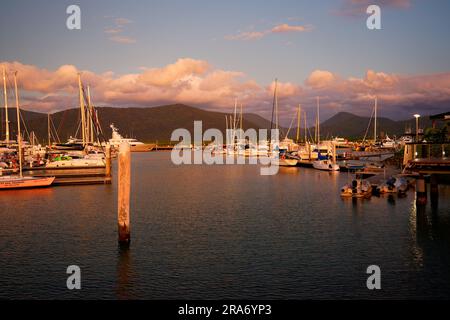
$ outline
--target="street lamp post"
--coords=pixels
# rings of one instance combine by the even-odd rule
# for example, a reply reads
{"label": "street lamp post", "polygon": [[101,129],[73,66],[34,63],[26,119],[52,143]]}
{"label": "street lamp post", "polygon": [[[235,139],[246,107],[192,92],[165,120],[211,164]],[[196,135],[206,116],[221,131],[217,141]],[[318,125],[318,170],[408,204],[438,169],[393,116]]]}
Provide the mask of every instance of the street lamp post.
{"label": "street lamp post", "polygon": [[417,144],[419,140],[419,121],[420,115],[418,114],[414,114],[414,116],[416,120],[416,137],[414,147],[414,156],[416,159],[418,155],[417,150]]}
{"label": "street lamp post", "polygon": [[418,139],[419,135],[419,120],[420,116],[419,114],[415,114],[414,116],[416,119],[416,142],[418,142],[419,138]]}

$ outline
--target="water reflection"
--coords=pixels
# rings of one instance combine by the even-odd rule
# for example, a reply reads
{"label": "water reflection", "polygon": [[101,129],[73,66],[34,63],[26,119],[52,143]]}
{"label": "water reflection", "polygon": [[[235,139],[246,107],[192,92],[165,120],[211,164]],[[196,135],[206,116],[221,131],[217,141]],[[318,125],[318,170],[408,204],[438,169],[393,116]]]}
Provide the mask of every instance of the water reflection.
{"label": "water reflection", "polygon": [[396,204],[396,199],[394,195],[389,195],[387,199],[388,204],[395,206]]}
{"label": "water reflection", "polygon": [[[450,221],[448,213],[439,210],[437,202],[433,203],[428,208],[428,205],[416,205],[416,201],[413,202],[410,212],[410,224],[412,239],[412,247],[413,259],[418,267],[423,267],[427,260],[429,265],[432,265],[432,261],[437,258],[442,261],[450,260],[449,250],[450,248],[450,238],[449,234],[450,228]],[[439,256],[435,257],[435,250],[439,251]]]}
{"label": "water reflection", "polygon": [[118,257],[117,272],[117,278],[116,289],[117,299],[130,299],[135,298],[133,295],[133,282],[132,260],[130,256],[130,244],[118,244],[118,252],[117,259]]}

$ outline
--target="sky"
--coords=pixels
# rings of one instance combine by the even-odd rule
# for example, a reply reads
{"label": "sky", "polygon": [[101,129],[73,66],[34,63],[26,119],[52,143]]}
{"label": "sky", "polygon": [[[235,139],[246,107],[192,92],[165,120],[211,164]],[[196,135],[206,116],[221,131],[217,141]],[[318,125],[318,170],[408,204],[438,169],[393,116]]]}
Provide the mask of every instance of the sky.
{"label": "sky", "polygon": [[[380,115],[396,119],[408,119],[415,113],[432,114],[450,110],[450,17],[450,0],[358,0],[310,1],[288,0],[273,1],[239,0],[216,1],[210,0],[110,1],[2,0],[0,15],[0,64],[6,67],[9,78],[17,70],[23,108],[36,111],[52,112],[77,106],[77,73],[82,72],[83,83],[90,86],[94,103],[99,106],[136,107],[155,106],[170,103],[183,103],[209,110],[231,112],[237,98],[247,112],[253,112],[268,118],[271,113],[274,79],[278,78],[278,91],[281,121],[288,124],[300,103],[312,124],[315,113],[316,96],[320,96],[322,121],[340,111],[370,116],[374,98],[378,96]],[[366,9],[372,3],[381,7],[381,30],[368,30]],[[81,8],[81,30],[68,30],[66,7],[74,4]]]}

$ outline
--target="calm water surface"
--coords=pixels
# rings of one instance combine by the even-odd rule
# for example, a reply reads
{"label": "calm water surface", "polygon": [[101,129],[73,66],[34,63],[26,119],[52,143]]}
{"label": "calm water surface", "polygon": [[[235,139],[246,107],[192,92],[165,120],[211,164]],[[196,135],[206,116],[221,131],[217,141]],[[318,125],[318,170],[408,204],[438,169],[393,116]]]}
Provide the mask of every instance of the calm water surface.
{"label": "calm water surface", "polygon": [[[112,185],[72,186],[35,190],[9,191],[0,193],[0,298],[65,299],[78,298],[93,299],[203,299],[240,298],[295,299],[314,298],[318,299],[450,298],[450,188],[441,186],[439,208],[432,210],[430,205],[418,212],[414,204],[414,192],[409,192],[406,198],[384,197],[354,201],[340,199],[339,188],[349,180],[348,173],[330,173],[301,168],[282,168],[277,176],[260,176],[258,166],[173,166],[168,151],[144,154],[133,154],[132,219],[132,243],[130,249],[120,249],[117,244],[116,178]],[[373,264],[380,265],[382,273],[382,290],[375,292],[366,289],[366,268]],[[82,269],[82,291],[66,290],[66,267],[75,264]]]}

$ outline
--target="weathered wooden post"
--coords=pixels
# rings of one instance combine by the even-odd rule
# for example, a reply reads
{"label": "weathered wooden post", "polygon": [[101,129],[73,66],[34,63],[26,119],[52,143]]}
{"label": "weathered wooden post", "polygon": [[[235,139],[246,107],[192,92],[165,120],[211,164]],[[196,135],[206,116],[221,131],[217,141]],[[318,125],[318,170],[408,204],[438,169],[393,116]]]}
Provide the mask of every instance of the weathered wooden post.
{"label": "weathered wooden post", "polygon": [[425,180],[425,176],[421,175],[420,176],[416,178],[416,205],[426,205],[427,203],[427,188]]}
{"label": "weathered wooden post", "polygon": [[119,147],[118,166],[118,226],[119,240],[118,238],[120,244],[130,244],[130,211],[131,167],[131,159],[130,146],[127,142],[123,142]]}
{"label": "weathered wooden post", "polygon": [[434,174],[432,174],[430,180],[430,197],[432,205],[437,205],[439,195],[438,180],[438,175]]}
{"label": "weathered wooden post", "polygon": [[111,147],[108,143],[106,146],[105,154],[106,152],[106,164],[105,171],[106,181],[107,183],[111,183]]}

